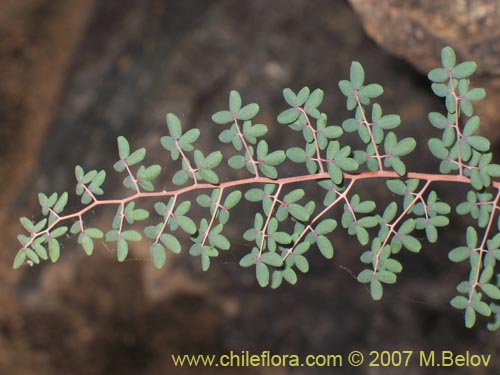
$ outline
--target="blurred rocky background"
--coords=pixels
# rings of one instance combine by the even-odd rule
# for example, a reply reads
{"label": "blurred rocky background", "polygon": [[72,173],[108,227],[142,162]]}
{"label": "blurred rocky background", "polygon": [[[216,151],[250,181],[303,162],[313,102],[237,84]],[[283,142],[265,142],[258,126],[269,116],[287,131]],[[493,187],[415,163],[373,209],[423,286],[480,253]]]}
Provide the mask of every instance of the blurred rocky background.
{"label": "blurred rocky background", "polygon": [[[149,161],[159,163],[166,171],[161,188],[168,187],[168,170],[175,167],[159,144],[159,138],[166,133],[165,114],[174,111],[187,127],[199,127],[203,134],[200,147],[207,151],[220,147],[216,138],[221,128],[210,122],[210,114],[225,107],[229,90],[238,89],[246,102],[255,101],[262,105],[258,120],[269,125],[269,139],[273,148],[301,145],[296,133],[277,124],[275,117],[285,106],[281,96],[281,88],[320,87],[326,91],[323,109],[329,116],[329,122],[339,124],[349,116],[336,82],[347,77],[351,60],[359,60],[366,68],[368,81],[382,83],[386,92],[380,100],[385,113],[399,113],[404,121],[399,133],[414,136],[420,143],[407,165],[418,171],[436,171],[436,163],[427,157],[424,140],[437,133],[427,123],[427,112],[444,110],[441,102],[432,95],[425,72],[439,63],[439,50],[451,44],[462,58],[478,60],[480,74],[474,83],[486,87],[489,96],[498,98],[499,48],[498,6],[496,1],[409,1],[351,0],[352,5],[342,0],[106,0],[2,0],[0,4],[0,222],[3,244],[0,256],[0,374],[190,374],[192,369],[173,368],[170,353],[217,353],[266,350],[283,354],[347,353],[351,350],[452,350],[494,355],[491,366],[476,373],[495,374],[500,370],[500,338],[486,330],[482,319],[475,330],[464,329],[462,314],[448,306],[456,284],[466,276],[468,268],[450,264],[446,252],[464,241],[465,222],[454,217],[452,228],[442,232],[437,246],[426,246],[420,255],[400,254],[405,269],[397,286],[386,288],[384,300],[374,304],[365,288],[353,279],[360,269],[361,246],[340,231],[335,233],[336,258],[328,262],[311,250],[311,271],[300,278],[297,286],[286,285],[276,291],[258,288],[252,269],[241,270],[237,263],[249,246],[239,236],[249,224],[251,215],[234,215],[227,232],[233,244],[230,254],[217,259],[206,274],[189,254],[169,258],[166,269],[155,270],[149,260],[147,240],[134,247],[129,261],[118,265],[113,248],[101,241],[92,257],[86,257],[71,237],[64,241],[62,261],[13,272],[10,265],[17,249],[18,216],[34,217],[38,211],[37,192],[74,191],[73,165],[107,169],[109,178],[105,187],[109,197],[126,194],[112,168],[116,155],[116,136],[125,134],[134,148],[147,146]],[[498,138],[498,116],[493,98],[478,106],[491,136]],[[393,198],[380,183],[360,184],[358,193],[382,203]],[[91,222],[108,229],[113,210],[95,210],[87,216]],[[465,188],[435,186],[451,204],[464,196]],[[361,374],[400,373],[400,369],[344,368],[341,373]],[[303,368],[257,369],[262,373],[290,374],[304,373]],[[256,373],[254,368],[217,369],[217,373]],[[433,369],[415,369],[408,373],[433,374]],[[313,368],[310,373],[332,373],[330,368]],[[233,171],[225,170],[222,178],[238,177]],[[457,374],[469,374],[471,369],[454,369]],[[290,176],[297,172],[289,168],[282,173]],[[68,209],[78,208],[76,198]]]}

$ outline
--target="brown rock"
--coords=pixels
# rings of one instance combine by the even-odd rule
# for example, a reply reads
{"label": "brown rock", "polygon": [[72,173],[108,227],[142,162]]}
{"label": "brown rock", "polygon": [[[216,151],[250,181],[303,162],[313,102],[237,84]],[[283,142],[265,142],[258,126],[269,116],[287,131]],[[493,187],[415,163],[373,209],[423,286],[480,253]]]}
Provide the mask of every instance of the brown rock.
{"label": "brown rock", "polygon": [[355,11],[359,13],[367,33],[378,43],[392,53],[408,61],[421,72],[427,74],[427,72],[440,64],[440,50],[448,45],[455,49],[459,60],[475,60],[478,64],[478,70],[471,83],[486,89],[487,95],[486,99],[476,105],[476,113],[482,118],[483,132],[496,140],[500,140],[500,114],[497,109],[500,98],[500,29],[498,25],[500,21],[500,3],[496,0],[458,0],[453,2],[429,0],[412,1],[402,0],[349,0]]}
{"label": "brown rock", "polygon": [[[72,0],[68,1],[32,0],[27,1],[3,0],[0,4],[0,201],[0,225],[5,248],[14,249],[19,247],[10,233],[18,231],[17,212],[13,216],[11,208],[14,204],[14,196],[27,184],[26,180],[35,165],[40,150],[51,123],[52,118],[65,77],[72,60],[73,52],[77,46],[83,31],[88,11],[93,0]],[[14,368],[21,373],[26,373],[26,357],[18,356],[19,348],[14,338],[18,336],[22,326],[14,285],[23,272],[11,272],[12,253],[2,252],[0,256],[0,328],[2,332],[0,336],[0,372],[12,373]],[[44,368],[37,355],[33,362],[42,372]]]}
{"label": "brown rock", "polygon": [[[7,205],[12,202],[13,194],[17,193],[20,186],[33,167],[45,136],[51,123],[53,113],[75,50],[82,35],[92,0],[75,0],[60,2],[47,0],[13,1],[0,2],[0,64],[0,143],[0,205]],[[1,211],[0,216],[1,221],[8,211]]]}

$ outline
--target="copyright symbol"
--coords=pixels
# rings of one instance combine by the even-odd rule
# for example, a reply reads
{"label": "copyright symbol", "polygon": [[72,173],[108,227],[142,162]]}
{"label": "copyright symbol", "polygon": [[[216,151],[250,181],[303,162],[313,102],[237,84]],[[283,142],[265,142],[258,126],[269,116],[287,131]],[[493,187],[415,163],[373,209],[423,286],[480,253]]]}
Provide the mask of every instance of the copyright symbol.
{"label": "copyright symbol", "polygon": [[363,364],[364,360],[364,354],[359,351],[353,351],[349,353],[348,358],[348,362],[351,366],[356,367],[357,367]]}

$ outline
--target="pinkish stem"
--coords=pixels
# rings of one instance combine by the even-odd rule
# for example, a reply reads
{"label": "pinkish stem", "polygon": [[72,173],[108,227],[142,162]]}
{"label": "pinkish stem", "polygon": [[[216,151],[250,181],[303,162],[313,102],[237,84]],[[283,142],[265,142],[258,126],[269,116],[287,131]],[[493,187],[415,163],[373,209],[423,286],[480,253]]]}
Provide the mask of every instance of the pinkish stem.
{"label": "pinkish stem", "polygon": [[322,173],[325,171],[324,168],[322,161],[319,144],[317,138],[317,134],[316,136],[317,131],[311,124],[308,116],[306,111],[302,108],[300,107],[296,107],[296,109],[302,113],[305,117],[307,122],[307,126],[311,131],[313,135],[316,151],[317,158],[316,159],[318,163],[320,169],[320,173]]}
{"label": "pinkish stem", "polygon": [[233,117],[234,123],[237,129],[237,135],[241,140],[242,142],[249,159],[248,159],[250,163],[252,163],[254,171],[255,177],[257,178],[259,177],[259,173],[257,165],[257,161],[254,160],[249,148],[249,147],[239,126],[236,116],[236,114],[233,114]]}
{"label": "pinkish stem", "polygon": [[375,151],[375,156],[377,159],[380,171],[383,171],[382,157],[378,149],[378,146],[375,141],[373,133],[371,128],[371,124],[367,119],[364,109],[360,101],[358,91],[356,90],[354,95],[356,99],[358,106],[360,109],[363,119],[363,123],[366,127],[370,136],[371,141],[374,149]]}
{"label": "pinkish stem", "polygon": [[376,259],[374,267],[374,275],[376,274],[380,263],[380,256],[391,237],[392,232],[396,233],[395,228],[398,224],[407,214],[412,208],[418,200],[422,199],[422,196],[429,186],[432,180],[428,179],[422,188],[415,196],[413,200],[401,214],[389,227],[390,230],[381,246],[376,255]]}
{"label": "pinkish stem", "polygon": [[[171,191],[143,192],[137,192],[129,196],[120,199],[96,200],[79,211],[74,213],[59,217],[50,225],[45,229],[35,234],[28,243],[23,246],[24,249],[28,248],[36,238],[48,233],[60,222],[79,217],[85,213],[99,206],[124,204],[137,199],[145,198],[168,197],[176,197],[193,191],[207,189],[224,189],[232,187],[243,186],[255,184],[268,184],[285,185],[317,180],[326,180],[330,178],[329,174],[325,172],[323,173],[309,174],[278,179],[274,180],[266,177],[255,177],[224,182],[217,185],[208,183],[198,183]],[[433,174],[409,172],[407,178],[412,178],[434,182],[457,182],[470,184],[470,178],[465,176]],[[343,178],[354,181],[367,179],[388,178],[401,178],[395,171],[385,171],[365,172],[357,174],[351,174],[345,173]],[[493,187],[500,189],[500,181],[491,182]]]}

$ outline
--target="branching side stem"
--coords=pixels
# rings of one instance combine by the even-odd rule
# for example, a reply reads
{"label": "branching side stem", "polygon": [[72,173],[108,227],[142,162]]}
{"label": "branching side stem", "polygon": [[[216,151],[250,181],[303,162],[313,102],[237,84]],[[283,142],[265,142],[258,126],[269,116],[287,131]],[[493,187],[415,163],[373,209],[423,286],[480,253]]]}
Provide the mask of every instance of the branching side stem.
{"label": "branching side stem", "polygon": [[313,137],[315,145],[317,158],[316,158],[321,174],[325,171],[323,164],[321,156],[319,144],[317,138],[317,134],[316,136],[317,131],[312,125],[310,121],[309,117],[307,113],[304,109],[300,107],[296,107],[298,111],[299,111],[305,116],[307,123],[307,127],[311,130]]}
{"label": "branching side stem", "polygon": [[221,188],[219,193],[218,198],[215,204],[214,212],[213,213],[211,219],[209,223],[202,242],[201,244],[202,248],[205,244],[207,240],[211,229],[217,215],[220,205],[224,190],[224,188]]}
{"label": "branching side stem", "polygon": [[455,122],[454,127],[456,132],[458,152],[458,160],[457,164],[459,169],[459,175],[462,176],[463,174],[464,165],[462,161],[460,145],[460,141],[461,141],[463,137],[459,126],[460,108],[459,106],[460,98],[457,94],[453,82],[453,75],[451,71],[449,73],[449,80],[452,89],[451,94],[453,95],[455,102]]}
{"label": "branching side stem", "polygon": [[278,188],[274,195],[273,200],[273,202],[269,211],[266,221],[262,230],[262,238],[261,243],[259,247],[259,253],[258,258],[259,260],[261,256],[264,249],[264,243],[267,235],[266,234],[267,228],[269,224],[273,212],[279,197],[279,195],[284,184],[282,183],[278,183]]}
{"label": "branching side stem", "polygon": [[173,197],[173,199],[172,204],[165,218],[160,231],[159,232],[156,238],[154,243],[156,244],[159,242],[162,235],[167,225],[169,220],[172,215],[178,195],[177,195]]}
{"label": "branching side stem", "polygon": [[239,126],[236,116],[236,114],[233,114],[234,125],[236,126],[237,130],[237,135],[241,140],[249,159],[248,160],[252,165],[254,170],[255,178],[259,178],[259,173],[257,165],[257,161],[254,160],[251,152],[243,134]]}
{"label": "branching side stem", "polygon": [[500,189],[498,189],[496,197],[493,202],[492,212],[491,212],[488,224],[483,236],[480,248],[476,250],[479,251],[479,260],[476,274],[474,283],[471,286],[471,290],[469,296],[468,304],[471,305],[473,297],[476,292],[476,288],[481,286],[479,282],[482,266],[483,257],[485,252],[485,248],[494,219],[495,214],[498,207],[498,203],[500,200]]}
{"label": "branching side stem", "polygon": [[412,201],[407,207],[400,215],[389,227],[389,232],[377,253],[376,256],[374,268],[374,275],[376,275],[378,268],[380,264],[380,257],[385,247],[392,236],[392,235],[397,233],[395,228],[399,223],[408,213],[412,208],[422,197],[422,196],[429,186],[433,180],[427,179],[425,184],[420,191],[416,194],[414,199]]}
{"label": "branching side stem", "polygon": [[354,95],[356,99],[359,108],[361,112],[363,119],[363,123],[366,127],[370,136],[373,147],[375,151],[375,156],[377,159],[380,171],[384,170],[383,166],[382,161],[383,156],[381,156],[376,142],[371,128],[371,124],[367,119],[364,109],[360,101],[359,94],[357,90],[356,90]]}
{"label": "branching side stem", "polygon": [[185,162],[189,172],[190,172],[193,178],[195,184],[197,183],[197,179],[196,174],[197,169],[193,169],[190,162],[188,157],[185,154],[180,146],[180,145],[177,139],[175,141],[176,147],[178,150],[184,162]]}

